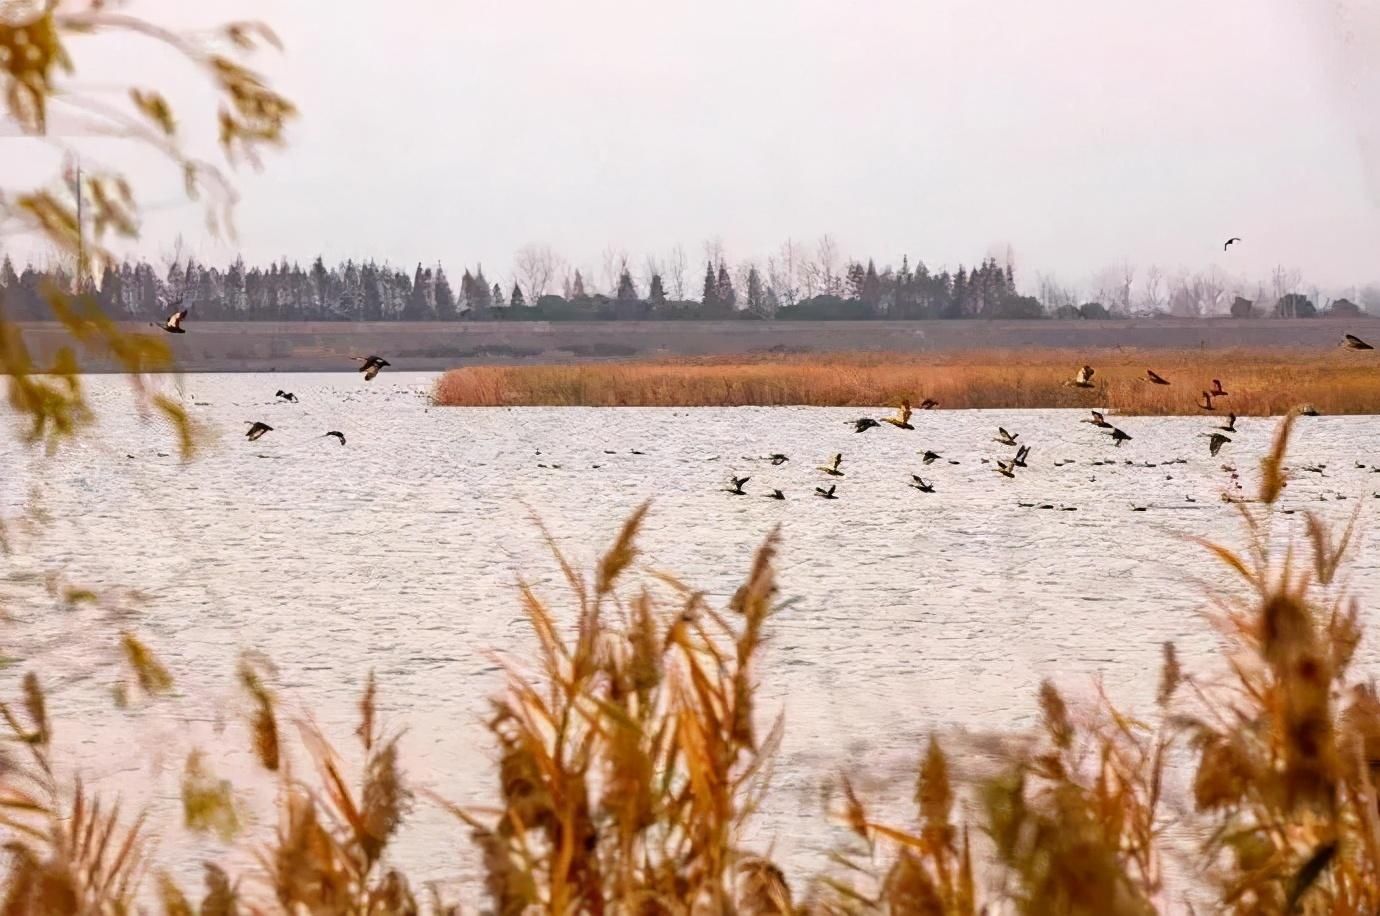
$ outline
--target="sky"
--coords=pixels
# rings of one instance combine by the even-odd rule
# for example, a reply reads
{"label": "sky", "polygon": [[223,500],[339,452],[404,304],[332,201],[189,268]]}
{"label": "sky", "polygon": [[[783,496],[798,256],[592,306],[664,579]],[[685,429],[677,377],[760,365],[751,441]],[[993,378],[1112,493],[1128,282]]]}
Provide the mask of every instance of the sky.
{"label": "sky", "polygon": [[[275,27],[286,47],[253,60],[303,111],[285,150],[268,156],[263,172],[236,173],[242,196],[234,242],[208,237],[196,205],[179,204],[179,176],[125,141],[68,139],[85,157],[130,170],[149,209],[139,251],[156,258],[178,237],[201,259],[367,259],[483,266],[492,279],[511,278],[516,250],[539,242],[592,273],[606,250],[626,252],[634,264],[681,245],[694,263],[715,238],[732,260],[765,259],[789,236],[809,248],[827,232],[846,255],[953,267],[1010,251],[1024,287],[1042,272],[1076,282],[1119,262],[1260,277],[1283,264],[1315,283],[1345,285],[1380,280],[1380,5],[1368,0],[746,0],[389,0],[198,0],[130,0],[128,10],[179,27],[261,16]],[[187,68],[145,42],[97,37],[76,40],[77,87],[97,92],[121,78],[166,88],[190,134],[211,125],[186,113],[209,108],[211,95]],[[0,137],[7,188],[52,175],[57,154],[39,141]]]}

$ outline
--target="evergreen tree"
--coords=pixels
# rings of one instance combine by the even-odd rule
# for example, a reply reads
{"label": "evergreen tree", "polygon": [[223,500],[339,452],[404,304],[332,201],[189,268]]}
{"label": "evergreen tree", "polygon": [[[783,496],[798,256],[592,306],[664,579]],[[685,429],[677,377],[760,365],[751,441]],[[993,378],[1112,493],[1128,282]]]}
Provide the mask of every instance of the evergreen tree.
{"label": "evergreen tree", "polygon": [[848,265],[846,277],[848,298],[861,301],[864,297],[865,271],[862,265],[857,262],[853,262]]}
{"label": "evergreen tree", "polygon": [[499,283],[494,283],[492,287],[491,300],[493,307],[498,308],[506,307],[507,303],[505,301],[502,289]]}
{"label": "evergreen tree", "polygon": [[0,263],[0,288],[7,289],[17,289],[19,282],[19,277],[15,269],[12,261],[8,254],[4,256],[3,263]]}
{"label": "evergreen tree", "polygon": [[653,274],[650,281],[649,288],[648,301],[654,306],[661,306],[665,304],[667,299],[663,284],[662,277],[658,274]]}
{"label": "evergreen tree", "polygon": [[454,295],[442,266],[438,263],[436,269],[433,289],[436,317],[440,320],[447,321],[454,320],[457,316],[455,300]]}
{"label": "evergreen tree", "polygon": [[470,318],[475,316],[471,315],[476,307],[474,291],[475,281],[467,267],[462,277],[459,304],[459,311],[463,314],[470,314]]}
{"label": "evergreen tree", "polygon": [[719,287],[712,262],[707,262],[702,297],[702,303],[706,310],[711,310],[720,305],[719,294]]}
{"label": "evergreen tree", "polygon": [[436,317],[428,300],[427,291],[428,286],[427,275],[420,262],[416,269],[410,290],[406,299],[401,316],[402,320],[415,321],[423,321]]}
{"label": "evergreen tree", "polygon": [[716,283],[716,297],[720,307],[731,310],[737,306],[737,296],[730,276],[725,265],[720,262]]}
{"label": "evergreen tree", "polygon": [[330,279],[322,257],[318,255],[312,265],[310,272],[310,291],[311,297],[310,304],[313,317],[319,318],[326,313],[330,299]]}
{"label": "evergreen tree", "polygon": [[472,291],[474,298],[473,307],[482,312],[488,312],[492,307],[493,303],[491,293],[491,288],[486,279],[480,264],[477,269],[474,279]]}
{"label": "evergreen tree", "polygon": [[860,288],[859,300],[874,314],[878,313],[881,302],[881,283],[873,261],[869,259]]}
{"label": "evergreen tree", "polygon": [[102,309],[112,317],[119,316],[123,313],[122,288],[120,275],[111,263],[107,263],[103,268],[97,299]]}
{"label": "evergreen tree", "polygon": [[587,298],[584,282],[580,271],[577,269],[574,274],[569,298],[575,300]]}
{"label": "evergreen tree", "polygon": [[341,292],[339,302],[335,304],[336,317],[357,321],[362,319],[363,295],[361,274],[357,267],[351,259],[345,266],[341,280]]}
{"label": "evergreen tree", "polygon": [[522,308],[526,306],[525,299],[520,285],[515,280],[509,300],[511,308]]}
{"label": "evergreen tree", "polygon": [[624,268],[619,277],[616,299],[621,302],[631,302],[638,301],[638,295],[631,275],[628,269]]}
{"label": "evergreen tree", "polygon": [[756,316],[766,318],[771,317],[772,313],[769,309],[765,293],[758,270],[755,265],[750,267],[747,279],[746,301],[747,309]]}
{"label": "evergreen tree", "polygon": [[361,273],[362,299],[362,317],[364,321],[378,321],[383,320],[384,310],[384,292],[383,288],[384,278],[381,271],[374,262],[370,261],[363,268]]}

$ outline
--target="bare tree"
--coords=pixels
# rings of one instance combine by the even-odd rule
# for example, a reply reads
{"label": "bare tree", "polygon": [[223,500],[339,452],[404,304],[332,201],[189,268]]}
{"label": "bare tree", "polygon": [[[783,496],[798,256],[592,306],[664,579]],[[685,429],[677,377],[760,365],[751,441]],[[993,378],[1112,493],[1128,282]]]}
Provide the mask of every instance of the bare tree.
{"label": "bare tree", "polygon": [[725,251],[725,247],[721,237],[717,236],[706,240],[703,244],[703,248],[706,260],[717,268],[725,263],[726,256]]}
{"label": "bare tree", "polygon": [[775,292],[779,303],[783,306],[794,306],[800,297],[800,284],[803,262],[798,245],[789,237],[781,246],[776,256],[770,257],[767,262],[768,284]]}
{"label": "bare tree", "polygon": [[1170,281],[1169,310],[1171,314],[1180,317],[1198,317],[1201,313],[1201,307],[1197,285],[1194,277],[1186,272],[1181,271]]}
{"label": "bare tree", "polygon": [[521,279],[522,286],[533,304],[548,292],[551,282],[564,265],[559,257],[549,245],[532,243],[519,250],[516,257],[514,271],[515,276]]}
{"label": "bare tree", "polygon": [[1269,303],[1269,308],[1273,309],[1279,301],[1289,294],[1296,291],[1302,281],[1301,272],[1296,269],[1286,269],[1281,265],[1277,265],[1272,272],[1270,279],[1273,297],[1273,301]]}
{"label": "bare tree", "polygon": [[1141,307],[1144,311],[1152,314],[1161,311],[1166,304],[1163,271],[1156,265],[1151,265],[1147,270],[1142,284]]}
{"label": "bare tree", "polygon": [[1076,286],[1066,286],[1060,283],[1057,278],[1050,274],[1038,273],[1037,280],[1038,298],[1048,311],[1052,313],[1062,307],[1078,308],[1081,292]]}
{"label": "bare tree", "polygon": [[826,233],[817,242],[815,260],[807,268],[807,288],[811,295],[818,293],[834,296],[842,295],[843,288],[843,276],[839,268],[840,257],[836,241]]}
{"label": "bare tree", "polygon": [[[641,281],[644,288],[650,289],[653,276],[662,276],[664,272],[663,264],[659,258],[653,254],[648,254],[644,257]],[[665,279],[663,275],[663,286],[665,283]]]}
{"label": "bare tree", "polygon": [[628,268],[628,257],[626,251],[607,245],[604,250],[602,256],[601,271],[599,279],[601,289],[606,295],[613,296],[617,289],[622,272]]}
{"label": "bare tree", "polygon": [[686,297],[685,281],[687,266],[687,256],[683,246],[677,244],[670,253],[667,259],[665,280],[671,296],[675,301],[684,301]]}
{"label": "bare tree", "polygon": [[1195,290],[1202,314],[1210,316],[1221,314],[1229,279],[1218,267],[1213,267],[1195,277]]}

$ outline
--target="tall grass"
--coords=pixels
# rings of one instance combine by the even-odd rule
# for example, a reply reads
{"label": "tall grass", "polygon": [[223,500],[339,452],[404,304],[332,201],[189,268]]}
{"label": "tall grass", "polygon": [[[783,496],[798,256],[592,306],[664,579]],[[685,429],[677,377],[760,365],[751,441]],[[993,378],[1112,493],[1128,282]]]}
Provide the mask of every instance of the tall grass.
{"label": "tall grass", "polygon": [[[928,356],[876,353],[778,357],[751,356],[657,362],[471,367],[448,371],[436,384],[434,400],[446,406],[721,406],[758,405],[876,406],[935,399],[942,408],[989,408],[1102,407],[1128,414],[1166,415],[1199,413],[1199,395],[1219,378],[1230,395],[1217,401],[1217,410],[1242,415],[1281,415],[1306,403],[1327,414],[1380,412],[1380,385],[1375,384],[1380,365],[1369,353],[1340,350],[1322,352],[1287,350],[1107,350],[1086,352],[1053,350],[976,351]],[[1090,389],[1067,384],[1084,363],[1097,369]],[[1151,385],[1142,380],[1148,367],[1171,380],[1168,386]]]}
{"label": "tall grass", "polygon": [[[78,785],[64,785],[50,754],[52,728],[37,674],[25,675],[18,704],[0,704],[11,745],[0,769],[0,822],[9,863],[0,889],[5,913],[120,913],[157,903],[167,914],[262,912],[345,914],[457,912],[449,902],[419,892],[387,854],[396,830],[417,804],[437,804],[452,812],[482,861],[488,913],[978,914],[1142,914],[1186,911],[1190,897],[1217,911],[1243,913],[1374,914],[1380,907],[1380,697],[1370,682],[1349,673],[1361,633],[1359,609],[1347,596],[1342,575],[1356,525],[1335,532],[1310,515],[1301,540],[1274,528],[1292,419],[1286,419],[1262,469],[1260,503],[1238,506],[1249,547],[1241,552],[1205,543],[1230,581],[1215,592],[1212,617],[1223,635],[1223,658],[1207,670],[1189,671],[1167,643],[1155,710],[1134,716],[1103,699],[1073,708],[1051,682],[1033,699],[1043,722],[1037,731],[987,743],[996,774],[965,780],[940,735],[918,748],[913,815],[899,821],[879,817],[844,778],[828,813],[839,825],[839,847],[823,874],[794,874],[746,841],[745,829],[770,788],[770,765],[784,726],[756,703],[761,655],[779,604],[773,533],[753,557],[742,585],[723,608],[668,574],[637,581],[637,542],[647,507],[635,512],[589,576],[578,572],[553,543],[571,601],[566,614],[525,583],[519,594],[538,647],[533,659],[506,661],[507,681],[487,724],[498,748],[495,790],[487,804],[418,796],[406,784],[396,738],[379,721],[372,675],[364,687],[356,736],[362,762],[352,775],[326,737],[307,721],[285,722],[264,660],[247,656],[241,667],[255,757],[278,786],[278,829],[254,850],[255,866],[236,874],[233,855],[205,863],[205,888],[195,896],[153,865],[152,838],[142,822]],[[187,826],[229,837],[236,831],[231,790],[196,753],[183,774]],[[167,678],[137,643],[126,652],[140,686],[154,698]]]}

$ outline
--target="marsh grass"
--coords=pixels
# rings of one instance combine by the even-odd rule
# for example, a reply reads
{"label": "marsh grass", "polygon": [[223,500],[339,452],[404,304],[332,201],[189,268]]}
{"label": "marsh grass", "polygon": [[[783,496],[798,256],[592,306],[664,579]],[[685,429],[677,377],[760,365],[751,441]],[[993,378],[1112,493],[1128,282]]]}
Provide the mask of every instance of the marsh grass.
{"label": "marsh grass", "polygon": [[[1355,543],[1355,519],[1339,532],[1306,516],[1301,536],[1275,512],[1293,417],[1262,462],[1260,501],[1237,506],[1247,537],[1244,551],[1206,543],[1228,580],[1212,592],[1211,620],[1223,636],[1219,663],[1190,671],[1167,643],[1155,708],[1143,717],[1118,709],[1100,690],[1093,702],[1072,706],[1051,681],[1032,699],[1042,723],[1033,733],[995,736],[985,745],[985,767],[964,768],[936,734],[917,753],[913,815],[879,818],[845,777],[821,816],[837,822],[839,844],[822,874],[792,875],[744,837],[766,794],[783,721],[756,703],[760,663],[779,601],[774,532],[754,555],[742,585],[722,607],[671,575],[636,576],[642,507],[586,577],[547,536],[565,578],[568,607],[554,605],[525,582],[518,591],[538,649],[530,659],[505,659],[506,686],[494,699],[487,725],[497,748],[496,785],[488,804],[420,795],[453,814],[482,865],[485,912],[688,914],[1143,914],[1186,911],[1192,899],[1208,910],[1238,913],[1370,914],[1380,909],[1380,697],[1372,684],[1349,673],[1362,630],[1359,610],[1344,589],[1345,560]],[[252,846],[254,866],[236,874],[232,852],[206,864],[200,902],[152,863],[152,837],[140,818],[77,784],[65,785],[49,756],[53,729],[37,675],[25,674],[16,705],[0,704],[9,739],[0,774],[0,819],[8,861],[2,890],[5,913],[125,913],[156,899],[168,914],[259,912],[354,914],[459,912],[435,893],[418,896],[407,876],[390,863],[389,845],[419,799],[405,779],[396,732],[387,732],[377,712],[378,687],[370,675],[360,699],[356,772],[310,720],[283,715],[267,660],[246,655],[240,670],[254,755],[276,788],[278,826]],[[210,755],[196,752],[182,775],[186,826],[234,843],[241,826],[234,787],[213,772]],[[155,702],[170,679],[141,643],[125,644],[133,685]]]}
{"label": "marsh grass", "polygon": [[[1247,416],[1284,414],[1307,403],[1323,414],[1380,413],[1380,386],[1375,383],[1380,365],[1369,353],[1338,349],[1322,351],[1276,350],[1052,350],[974,351],[928,355],[869,353],[774,357],[750,356],[656,362],[616,362],[555,365],[469,367],[449,371],[436,383],[434,402],[447,406],[690,406],[793,405],[874,407],[933,398],[944,408],[1105,408],[1127,414],[1167,415],[1199,413],[1198,398],[1216,377],[1230,394],[1218,401],[1218,411]],[[1093,387],[1084,389],[1067,384],[1084,363],[1096,368]],[[1149,367],[1170,380],[1170,386],[1149,385],[1141,380]]]}

